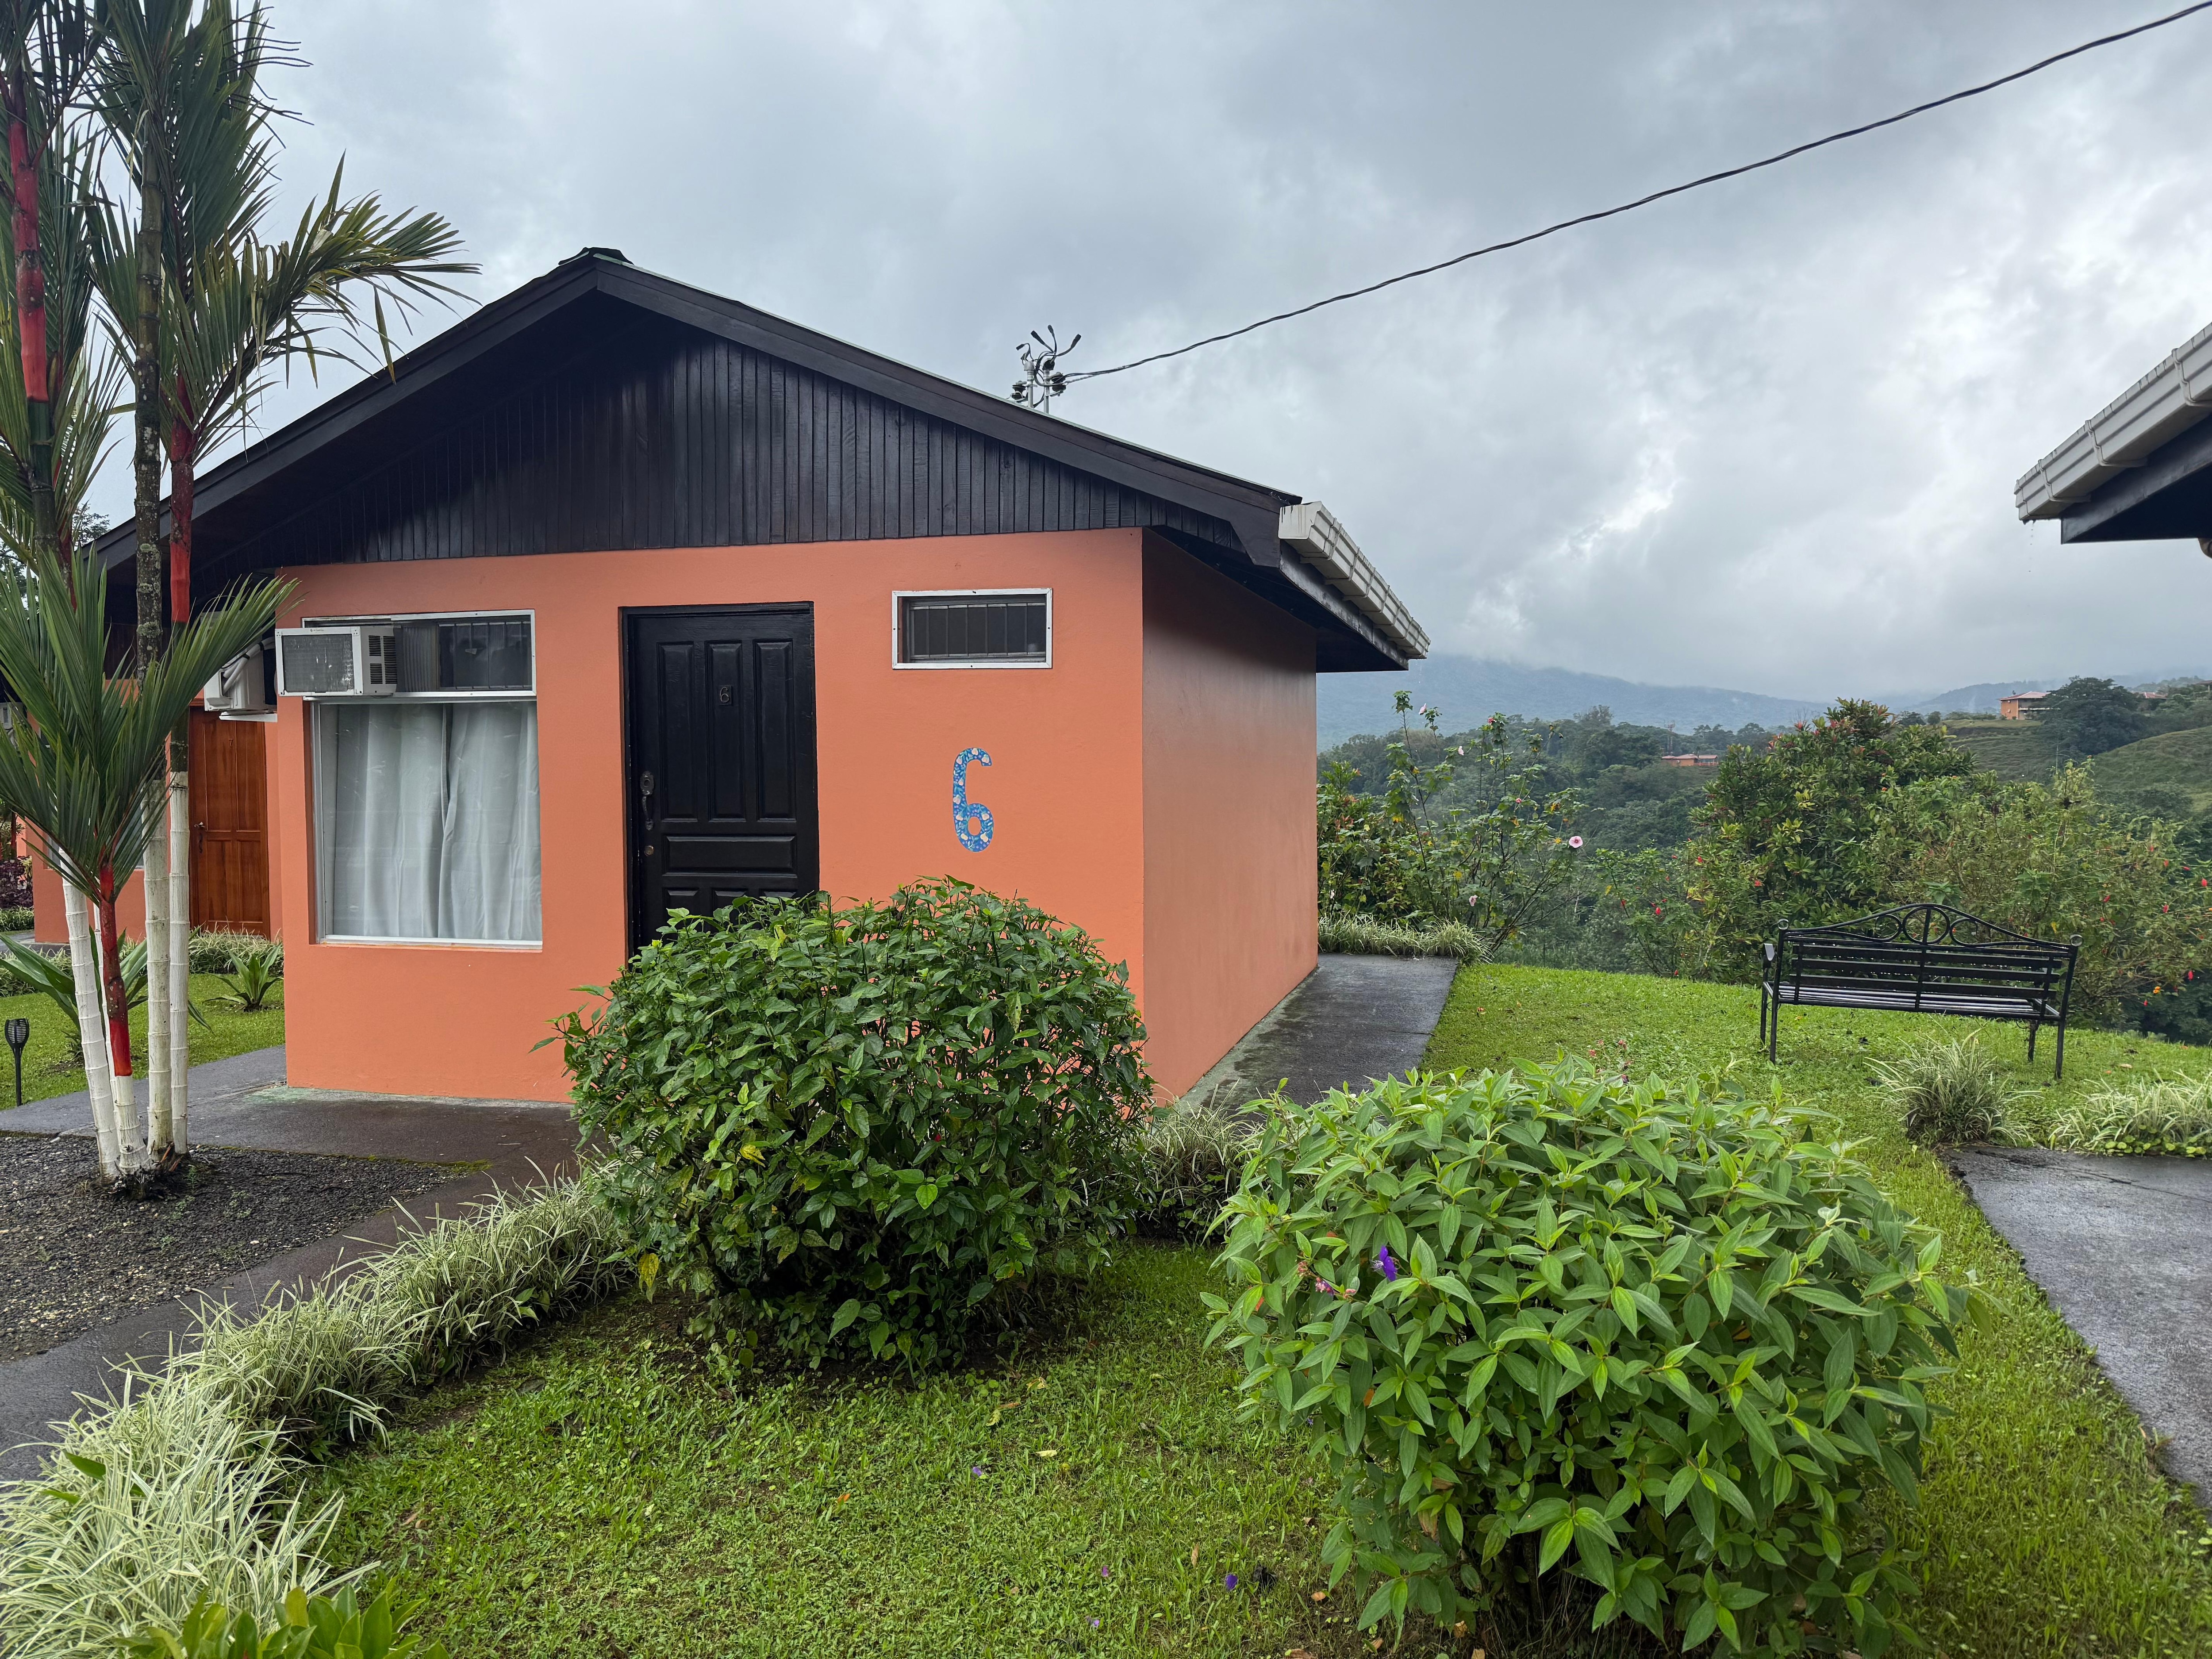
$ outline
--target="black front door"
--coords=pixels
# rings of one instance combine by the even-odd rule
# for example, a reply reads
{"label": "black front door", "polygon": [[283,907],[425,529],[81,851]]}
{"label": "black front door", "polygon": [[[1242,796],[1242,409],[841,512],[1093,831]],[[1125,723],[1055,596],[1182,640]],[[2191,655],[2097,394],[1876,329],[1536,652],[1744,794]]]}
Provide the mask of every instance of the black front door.
{"label": "black front door", "polygon": [[674,909],[710,914],[741,895],[811,892],[819,884],[811,608],[763,606],[629,612],[624,616],[632,950],[650,939]]}

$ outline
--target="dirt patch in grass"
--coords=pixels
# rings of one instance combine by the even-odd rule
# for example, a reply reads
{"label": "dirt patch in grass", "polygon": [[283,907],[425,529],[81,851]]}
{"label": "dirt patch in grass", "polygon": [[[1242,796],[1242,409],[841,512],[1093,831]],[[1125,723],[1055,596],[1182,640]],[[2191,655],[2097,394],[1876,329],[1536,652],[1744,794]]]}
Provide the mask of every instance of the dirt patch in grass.
{"label": "dirt patch in grass", "polygon": [[453,1167],[399,1161],[221,1149],[197,1152],[179,1190],[142,1201],[108,1196],[99,1185],[96,1147],[88,1137],[0,1134],[0,1362],[40,1352],[121,1313],[188,1294],[289,1249],[326,1237],[399,1200],[434,1189],[454,1179]]}

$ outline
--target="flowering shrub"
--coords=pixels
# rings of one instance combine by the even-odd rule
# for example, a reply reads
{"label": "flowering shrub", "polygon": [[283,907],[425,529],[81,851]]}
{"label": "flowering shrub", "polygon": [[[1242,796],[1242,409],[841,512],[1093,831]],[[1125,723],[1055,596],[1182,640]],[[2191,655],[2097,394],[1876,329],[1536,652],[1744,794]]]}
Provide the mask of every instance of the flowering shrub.
{"label": "flowering shrub", "polygon": [[1135,1122],[1152,1091],[1138,1052],[1144,1031],[1121,966],[1107,964],[1086,935],[1027,905],[949,880],[903,888],[887,902],[838,911],[807,900],[744,901],[711,917],[678,916],[630,962],[596,1018],[571,1015],[561,1023],[581,1127],[615,1152],[607,1192],[649,1282],[662,1273],[717,1302],[732,1330],[764,1330],[784,1349],[816,1364],[842,1349],[925,1365],[957,1354],[973,1321],[1002,1309],[1008,1288],[1100,1267],[1127,1204]]}
{"label": "flowering shrub", "polygon": [[1734,1650],[1882,1653],[1895,1633],[1908,1577],[1895,1547],[1871,1531],[1866,1495],[1882,1486],[1911,1501],[1932,1411],[1921,1391],[1942,1370],[1967,1295],[1936,1277],[1942,1241],[1895,1211],[1855,1164],[1771,1109],[1700,1089],[1630,1085],[1567,1063],[1518,1073],[1416,1077],[1272,1113],[1237,1197],[1222,1263],[1237,1291],[1212,1297],[1212,1336],[1242,1358],[1248,1407],[1325,1450],[1337,1471],[1342,1516],[1324,1547],[1336,1577],[1352,1571],[1365,1593],[1361,1625],[1510,1601],[1538,1616],[1569,1572],[1597,1587],[1596,1625],[1626,1618],[1686,1649],[1717,1635]]}

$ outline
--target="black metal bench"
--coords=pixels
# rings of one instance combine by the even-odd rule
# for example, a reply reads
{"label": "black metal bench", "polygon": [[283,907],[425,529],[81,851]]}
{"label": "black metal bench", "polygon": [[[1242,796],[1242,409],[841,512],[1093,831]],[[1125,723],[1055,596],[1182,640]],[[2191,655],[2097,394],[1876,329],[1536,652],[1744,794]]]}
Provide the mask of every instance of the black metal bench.
{"label": "black metal bench", "polygon": [[1929,903],[1901,907],[1827,927],[1780,929],[1777,939],[1765,944],[1766,970],[1761,983],[1761,1038],[1772,1061],[1778,1058],[1780,1012],[1784,1006],[1820,1006],[1954,1015],[2014,1021],[2029,1024],[2028,1057],[2033,1061],[2038,1034],[2045,1024],[2057,1028],[2056,1075],[2063,1078],[2064,1030],[2080,939],[2049,943],[2017,934],[1947,906]]}

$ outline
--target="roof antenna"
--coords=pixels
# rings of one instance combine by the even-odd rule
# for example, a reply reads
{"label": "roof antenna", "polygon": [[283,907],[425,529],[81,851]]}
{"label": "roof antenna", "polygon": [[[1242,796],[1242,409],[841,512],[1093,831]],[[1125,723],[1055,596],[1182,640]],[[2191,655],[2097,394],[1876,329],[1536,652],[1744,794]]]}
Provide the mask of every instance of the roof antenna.
{"label": "roof antenna", "polygon": [[1048,414],[1052,399],[1068,390],[1068,376],[1057,367],[1060,358],[1075,349],[1082,337],[1079,332],[1063,347],[1057,340],[1056,329],[1048,325],[1043,335],[1031,330],[1029,341],[1018,343],[1018,353],[1024,377],[1014,383],[1011,393],[1012,401]]}

